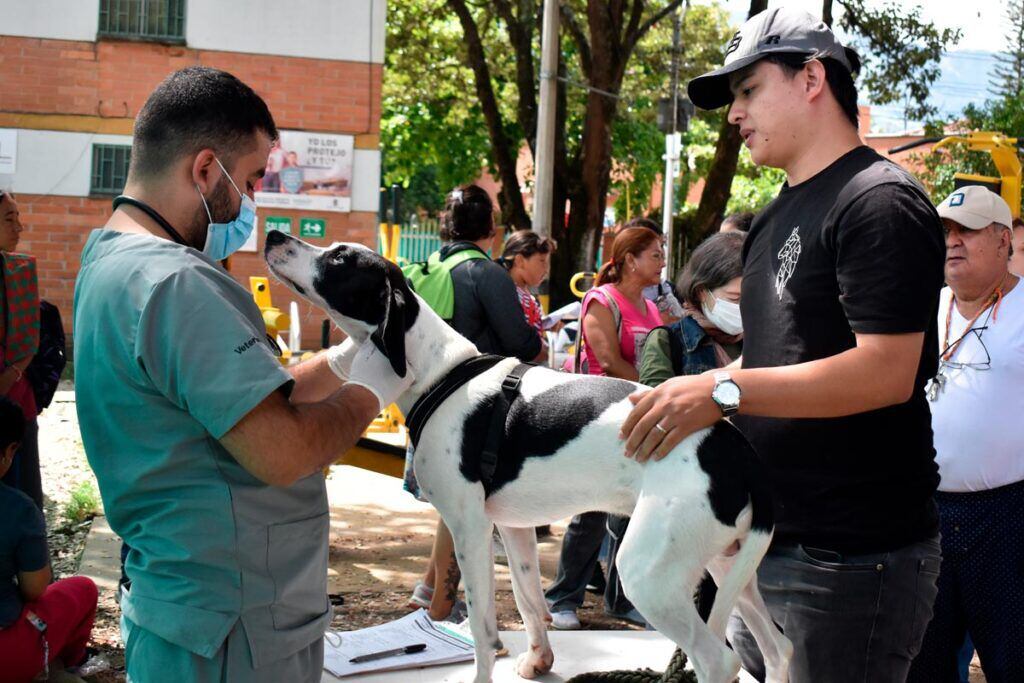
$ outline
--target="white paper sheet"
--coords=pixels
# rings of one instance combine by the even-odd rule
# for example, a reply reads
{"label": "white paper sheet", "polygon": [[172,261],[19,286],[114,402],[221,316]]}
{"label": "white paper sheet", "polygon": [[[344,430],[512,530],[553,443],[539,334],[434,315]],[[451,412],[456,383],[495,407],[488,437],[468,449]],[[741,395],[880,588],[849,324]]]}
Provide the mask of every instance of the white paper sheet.
{"label": "white paper sheet", "polygon": [[[432,621],[425,610],[421,609],[396,621],[357,631],[343,632],[330,632],[325,638],[325,653],[324,668],[339,678],[356,674],[404,669],[468,661],[474,658],[473,640],[467,629],[461,629],[451,624]],[[400,655],[354,665],[349,660],[359,656],[413,645],[424,642],[427,646],[422,652],[408,655]]]}

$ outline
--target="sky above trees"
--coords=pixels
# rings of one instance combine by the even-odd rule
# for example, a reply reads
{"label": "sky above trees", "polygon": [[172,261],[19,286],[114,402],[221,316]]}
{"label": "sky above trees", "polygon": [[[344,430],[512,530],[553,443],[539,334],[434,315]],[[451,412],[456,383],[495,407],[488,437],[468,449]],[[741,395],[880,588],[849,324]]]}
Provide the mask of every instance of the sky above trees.
{"label": "sky above trees", "polygon": [[[995,52],[1001,48],[1006,30],[1004,0],[971,0],[969,11],[964,11],[964,0],[919,0],[923,19],[934,22],[939,28],[956,27],[962,30],[961,40],[942,58],[940,76],[933,88],[934,92],[931,102],[941,114],[951,117],[958,115],[970,103],[980,104],[991,96],[989,83],[995,62]],[[883,106],[872,105],[872,132],[893,132],[915,127],[920,123],[905,119],[902,106],[897,103]],[[720,0],[718,4],[726,9],[732,23],[738,26],[745,17],[750,0]],[[769,7],[782,6],[798,7],[817,15],[821,12],[821,0],[771,0]],[[869,6],[880,6],[886,4],[881,0],[870,0]],[[692,0],[691,4],[712,4],[712,0]],[[838,6],[835,11],[838,16],[843,10]]]}

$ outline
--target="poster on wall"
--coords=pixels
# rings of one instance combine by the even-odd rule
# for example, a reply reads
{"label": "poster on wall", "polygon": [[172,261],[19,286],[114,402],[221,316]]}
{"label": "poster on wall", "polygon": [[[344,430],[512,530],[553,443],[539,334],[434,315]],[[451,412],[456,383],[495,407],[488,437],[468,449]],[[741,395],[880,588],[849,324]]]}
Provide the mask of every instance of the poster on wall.
{"label": "poster on wall", "polygon": [[17,145],[17,129],[0,129],[0,174],[7,175],[13,175],[16,171]]}
{"label": "poster on wall", "polygon": [[352,164],[354,144],[354,136],[291,131],[281,131],[279,140],[271,150],[263,178],[257,187],[255,195],[257,206],[289,209],[340,212],[349,212],[351,205]]}

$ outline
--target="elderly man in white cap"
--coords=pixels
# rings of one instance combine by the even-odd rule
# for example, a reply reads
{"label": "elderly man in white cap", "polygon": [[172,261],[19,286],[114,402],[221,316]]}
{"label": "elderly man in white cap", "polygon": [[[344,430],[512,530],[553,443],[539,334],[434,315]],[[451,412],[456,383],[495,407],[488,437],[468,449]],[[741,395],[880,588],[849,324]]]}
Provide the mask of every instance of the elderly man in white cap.
{"label": "elderly man in white cap", "polygon": [[934,439],[941,478],[936,498],[939,508],[943,560],[933,618],[908,680],[933,683],[957,680],[956,655],[968,632],[976,647],[987,681],[1024,681],[1024,503],[1024,432],[1019,425],[1024,412],[1024,288],[1018,287],[1019,277],[1007,270],[1011,249],[1011,212],[1004,199],[984,187],[975,185],[954,190],[937,208],[946,230],[946,286],[941,295],[938,322],[940,333],[940,368],[928,388],[933,418]]}

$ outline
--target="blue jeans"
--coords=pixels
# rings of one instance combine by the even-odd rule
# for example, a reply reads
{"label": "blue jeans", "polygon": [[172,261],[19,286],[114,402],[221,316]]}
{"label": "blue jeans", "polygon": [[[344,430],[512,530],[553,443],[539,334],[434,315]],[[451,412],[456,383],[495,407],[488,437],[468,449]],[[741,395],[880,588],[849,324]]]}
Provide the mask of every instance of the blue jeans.
{"label": "blue jeans", "polygon": [[552,612],[574,611],[583,605],[586,586],[594,571],[602,543],[607,532],[610,542],[608,564],[609,568],[604,598],[606,611],[615,614],[625,614],[633,610],[633,606],[623,593],[615,564],[618,547],[628,525],[629,518],[598,512],[587,512],[572,518],[563,538],[558,570],[555,581],[548,589],[545,595]]}
{"label": "blue jeans", "polygon": [[[773,619],[795,646],[789,675],[791,683],[904,683],[932,615],[941,560],[939,541],[936,537],[888,552],[845,556],[838,553],[798,545],[772,547],[758,570],[759,587]],[[729,640],[741,658],[744,668],[760,681],[764,680],[764,666],[755,642],[735,613],[729,622]]]}

